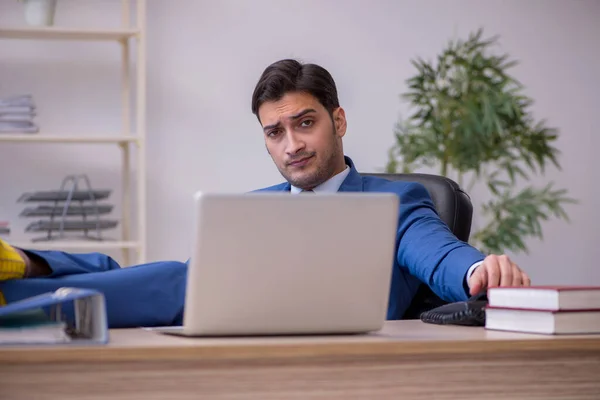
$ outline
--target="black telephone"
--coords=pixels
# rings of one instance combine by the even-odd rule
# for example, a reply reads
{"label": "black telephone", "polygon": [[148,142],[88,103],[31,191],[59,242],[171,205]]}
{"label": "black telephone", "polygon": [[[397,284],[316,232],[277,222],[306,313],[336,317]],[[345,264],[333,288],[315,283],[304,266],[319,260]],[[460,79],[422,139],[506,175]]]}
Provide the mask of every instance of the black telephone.
{"label": "black telephone", "polygon": [[485,307],[488,305],[487,292],[485,291],[471,297],[465,301],[446,304],[420,314],[421,321],[428,323],[443,325],[483,326],[485,326]]}

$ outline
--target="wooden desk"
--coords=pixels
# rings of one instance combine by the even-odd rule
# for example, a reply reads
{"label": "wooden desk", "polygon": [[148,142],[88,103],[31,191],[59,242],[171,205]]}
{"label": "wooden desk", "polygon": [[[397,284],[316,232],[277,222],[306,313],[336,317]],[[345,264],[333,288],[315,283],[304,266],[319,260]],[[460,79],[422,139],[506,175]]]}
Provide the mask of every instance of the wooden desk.
{"label": "wooden desk", "polygon": [[141,330],[111,330],[111,344],[103,347],[0,349],[0,399],[76,399],[80,400],[103,399],[265,399],[441,399],[600,399],[600,336],[546,336],[487,331],[482,328],[436,326],[414,321],[388,322],[382,332],[358,336],[188,339]]}

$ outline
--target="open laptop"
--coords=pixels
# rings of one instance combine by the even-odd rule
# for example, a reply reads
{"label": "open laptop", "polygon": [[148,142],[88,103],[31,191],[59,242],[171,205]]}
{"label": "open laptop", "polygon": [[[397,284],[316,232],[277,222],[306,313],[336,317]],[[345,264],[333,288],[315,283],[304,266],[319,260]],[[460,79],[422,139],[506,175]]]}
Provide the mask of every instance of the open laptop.
{"label": "open laptop", "polygon": [[292,195],[288,193],[258,192],[247,194],[212,194],[198,192],[195,196],[195,216],[192,254],[189,263],[183,327],[161,328],[161,332],[192,336],[284,335],[362,333],[381,329],[386,317],[395,246],[399,200],[396,195],[383,193],[348,193]]}

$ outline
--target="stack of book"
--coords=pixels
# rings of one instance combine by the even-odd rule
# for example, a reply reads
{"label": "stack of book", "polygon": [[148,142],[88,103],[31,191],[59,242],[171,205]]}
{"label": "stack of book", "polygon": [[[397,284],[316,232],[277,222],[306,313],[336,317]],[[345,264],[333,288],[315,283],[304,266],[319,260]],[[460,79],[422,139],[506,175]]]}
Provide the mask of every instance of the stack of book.
{"label": "stack of book", "polygon": [[5,133],[36,133],[39,131],[39,127],[34,123],[33,119],[36,114],[36,107],[31,95],[20,95],[0,98],[0,134]]}
{"label": "stack of book", "polygon": [[568,286],[535,286],[514,288],[506,287],[488,288],[488,305],[486,309],[486,321],[485,325],[486,329],[509,331],[548,334],[583,334],[600,333],[600,287]]}

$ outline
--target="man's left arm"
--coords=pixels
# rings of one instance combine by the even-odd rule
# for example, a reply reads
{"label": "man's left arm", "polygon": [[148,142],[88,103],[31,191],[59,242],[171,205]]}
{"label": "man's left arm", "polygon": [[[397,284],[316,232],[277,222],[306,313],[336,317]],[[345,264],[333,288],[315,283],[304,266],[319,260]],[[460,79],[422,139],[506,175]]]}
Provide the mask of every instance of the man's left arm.
{"label": "man's left arm", "polygon": [[398,236],[399,241],[397,259],[401,267],[407,268],[410,273],[429,285],[435,293],[447,301],[459,301],[466,300],[469,294],[474,294],[486,288],[502,282],[506,287],[508,280],[512,284],[519,275],[518,267],[504,256],[486,256],[478,250],[463,241],[459,241],[437,214],[429,194],[423,185],[415,183],[408,184],[401,195]]}

